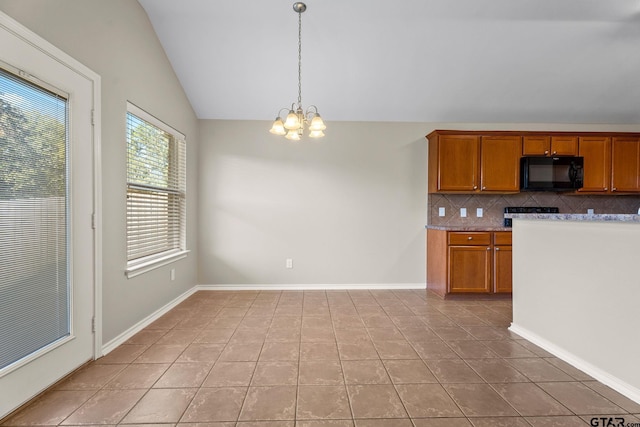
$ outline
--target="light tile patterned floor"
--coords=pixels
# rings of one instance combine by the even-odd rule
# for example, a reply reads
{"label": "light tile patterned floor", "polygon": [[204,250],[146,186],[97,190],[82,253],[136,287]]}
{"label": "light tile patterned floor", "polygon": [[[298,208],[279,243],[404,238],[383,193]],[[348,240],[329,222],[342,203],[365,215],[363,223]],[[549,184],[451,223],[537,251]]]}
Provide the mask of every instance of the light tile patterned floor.
{"label": "light tile patterned floor", "polygon": [[207,423],[207,427],[240,426],[287,427],[352,426],[362,427],[507,426],[585,426],[593,416],[623,417],[626,423],[640,423],[640,406],[548,353],[506,330],[511,321],[511,301],[445,301],[422,290],[362,290],[354,291],[200,291],[103,358],[93,362],[54,387],[17,414],[4,421],[3,426],[157,424],[186,426],[190,423]]}

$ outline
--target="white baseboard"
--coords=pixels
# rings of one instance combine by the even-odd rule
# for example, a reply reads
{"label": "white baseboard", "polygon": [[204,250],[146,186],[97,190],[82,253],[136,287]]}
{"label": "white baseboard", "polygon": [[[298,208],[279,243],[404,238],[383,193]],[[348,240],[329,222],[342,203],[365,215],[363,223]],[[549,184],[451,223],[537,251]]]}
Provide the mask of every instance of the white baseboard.
{"label": "white baseboard", "polygon": [[394,290],[417,289],[419,290],[426,289],[426,283],[384,283],[380,284],[202,284],[196,286],[197,290],[215,290],[219,291],[248,290]]}
{"label": "white baseboard", "polygon": [[640,389],[637,388],[599,368],[590,363],[532,332],[527,329],[512,323],[509,330],[542,348],[566,362],[627,397],[637,403],[640,403]]}
{"label": "white baseboard", "polygon": [[103,344],[102,349],[102,356],[106,355],[117,347],[125,342],[134,335],[149,325],[183,301],[197,291],[197,286],[195,286],[179,296],[145,318],[120,334],[116,337],[107,343]]}

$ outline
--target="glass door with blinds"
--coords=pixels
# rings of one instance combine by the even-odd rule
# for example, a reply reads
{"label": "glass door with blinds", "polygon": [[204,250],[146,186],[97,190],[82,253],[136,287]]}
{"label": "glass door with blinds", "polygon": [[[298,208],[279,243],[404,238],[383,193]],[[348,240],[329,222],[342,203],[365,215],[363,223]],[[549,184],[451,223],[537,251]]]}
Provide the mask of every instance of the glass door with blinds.
{"label": "glass door with blinds", "polygon": [[57,93],[31,83],[7,71],[0,69],[0,258],[4,267],[0,281],[0,370],[5,369],[35,352],[54,343],[70,334],[69,205],[67,172],[68,166],[68,102],[66,94]]}
{"label": "glass door with blinds", "polygon": [[93,101],[93,81],[43,52],[11,31],[7,31],[0,21],[0,127],[0,418],[93,357],[94,351],[92,320],[94,309],[94,238],[91,219],[93,211],[93,131],[91,120]]}

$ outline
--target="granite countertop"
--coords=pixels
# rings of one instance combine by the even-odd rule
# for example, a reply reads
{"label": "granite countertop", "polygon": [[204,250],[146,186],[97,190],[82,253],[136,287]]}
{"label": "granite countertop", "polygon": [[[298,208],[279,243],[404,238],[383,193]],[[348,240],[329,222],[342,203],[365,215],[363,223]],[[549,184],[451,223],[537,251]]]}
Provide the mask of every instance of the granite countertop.
{"label": "granite countertop", "polygon": [[539,219],[565,221],[585,221],[608,222],[636,222],[640,223],[640,215],[634,214],[568,214],[556,213],[554,214],[544,213],[538,214],[504,214],[504,218]]}
{"label": "granite countertop", "polygon": [[489,232],[496,231],[512,231],[512,227],[496,226],[469,226],[447,225],[426,225],[425,228],[430,229],[436,230],[453,231],[466,231],[481,232],[485,231]]}

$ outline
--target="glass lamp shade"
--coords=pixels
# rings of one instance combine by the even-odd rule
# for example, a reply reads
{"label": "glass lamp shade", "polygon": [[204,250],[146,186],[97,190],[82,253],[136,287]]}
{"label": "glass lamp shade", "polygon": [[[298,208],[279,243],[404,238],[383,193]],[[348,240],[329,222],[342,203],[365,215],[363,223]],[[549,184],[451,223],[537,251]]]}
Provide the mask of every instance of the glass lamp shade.
{"label": "glass lamp shade", "polygon": [[324,136],[326,136],[325,135],[322,130],[312,130],[309,135],[312,138],[320,138]]}
{"label": "glass lamp shade", "polygon": [[295,141],[299,141],[300,140],[300,136],[297,130],[293,129],[292,129],[288,131],[285,137],[287,139]]}
{"label": "glass lamp shade", "polygon": [[315,114],[315,115],[311,121],[309,128],[312,131],[322,131],[326,129],[326,126],[323,121],[320,115],[319,114]]}
{"label": "glass lamp shade", "polygon": [[286,133],[286,129],[285,131],[284,125],[281,118],[277,117],[273,124],[271,130],[270,128],[270,133],[277,135],[285,135]]}
{"label": "glass lamp shade", "polygon": [[283,127],[289,130],[297,129],[300,127],[300,123],[298,115],[292,110],[290,110],[288,116],[287,114],[286,120]]}

